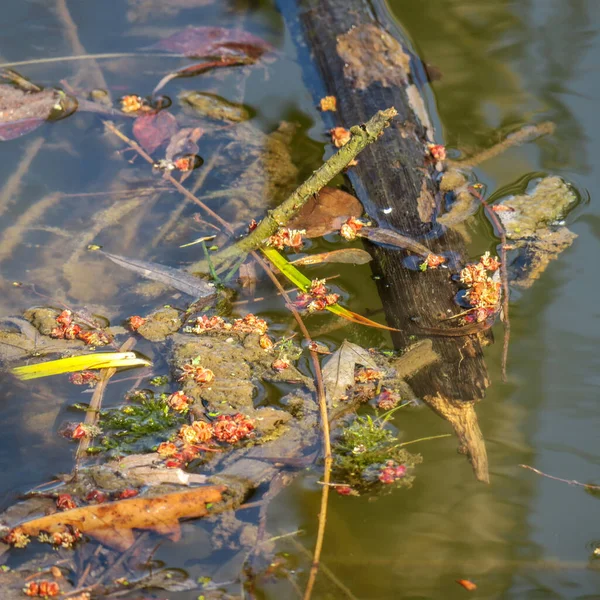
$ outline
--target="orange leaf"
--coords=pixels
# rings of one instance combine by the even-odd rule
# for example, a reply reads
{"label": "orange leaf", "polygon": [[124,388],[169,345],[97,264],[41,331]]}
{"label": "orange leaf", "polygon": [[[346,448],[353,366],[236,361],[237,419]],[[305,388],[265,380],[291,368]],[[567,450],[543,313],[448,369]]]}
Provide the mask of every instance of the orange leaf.
{"label": "orange leaf", "polygon": [[469,580],[463,579],[459,579],[455,581],[463,587],[468,591],[473,591],[477,589],[477,585]]}
{"label": "orange leaf", "polygon": [[400,331],[399,329],[393,328],[373,321],[361,315],[351,311],[337,304],[327,307],[327,310],[352,322],[363,325],[375,328],[383,329],[391,331]]}
{"label": "orange leaf", "polygon": [[135,541],[133,529],[151,530],[167,536],[174,541],[180,540],[181,533],[178,521],[183,518],[198,518],[208,514],[207,503],[220,502],[225,486],[204,486],[180,492],[154,497],[140,497],[83,507],[56,513],[28,521],[18,526],[19,531],[30,536],[38,536],[41,532],[54,533],[62,533],[73,527],[106,545],[121,551],[127,550]]}

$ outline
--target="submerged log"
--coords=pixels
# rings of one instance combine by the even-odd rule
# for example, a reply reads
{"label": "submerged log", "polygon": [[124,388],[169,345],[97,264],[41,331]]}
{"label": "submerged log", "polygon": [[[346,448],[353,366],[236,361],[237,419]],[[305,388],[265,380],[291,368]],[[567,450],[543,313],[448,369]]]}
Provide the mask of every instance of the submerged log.
{"label": "submerged log", "polygon": [[[378,110],[394,106],[400,114],[379,140],[360,155],[358,165],[349,170],[348,176],[366,211],[379,225],[418,240],[436,254],[452,252],[464,256],[464,243],[459,234],[435,222],[441,205],[436,162],[427,153],[427,144],[433,142],[433,130],[420,85],[425,80],[423,64],[406,47],[395,31],[391,33],[377,19],[370,0],[280,0],[279,7],[299,47],[300,54],[310,50],[312,60],[307,56],[302,57],[305,76],[316,101],[326,95],[337,97],[337,111],[322,113],[328,127],[345,127],[365,121]],[[482,398],[489,383],[480,341],[476,335],[456,337],[431,337],[441,361],[410,379],[413,389],[433,410],[451,423],[459,439],[459,450],[469,455],[476,476],[480,481],[489,482],[486,449],[474,409],[474,404]],[[457,313],[457,308],[453,300],[457,290],[447,269],[416,271],[403,266],[404,250],[365,243],[373,256],[378,286],[388,324],[401,330],[392,337],[397,348],[405,347],[415,332],[414,319],[425,326],[435,326],[435,319]]]}

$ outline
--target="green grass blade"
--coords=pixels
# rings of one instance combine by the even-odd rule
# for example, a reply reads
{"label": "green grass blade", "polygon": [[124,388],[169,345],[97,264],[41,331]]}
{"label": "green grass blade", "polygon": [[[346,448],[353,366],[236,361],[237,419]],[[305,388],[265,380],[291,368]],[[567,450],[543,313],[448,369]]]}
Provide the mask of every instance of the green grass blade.
{"label": "green grass blade", "polygon": [[84,370],[139,366],[150,366],[151,362],[143,358],[139,358],[132,352],[109,352],[107,353],[96,353],[71,357],[30,365],[13,368],[12,372],[22,380],[26,380]]}

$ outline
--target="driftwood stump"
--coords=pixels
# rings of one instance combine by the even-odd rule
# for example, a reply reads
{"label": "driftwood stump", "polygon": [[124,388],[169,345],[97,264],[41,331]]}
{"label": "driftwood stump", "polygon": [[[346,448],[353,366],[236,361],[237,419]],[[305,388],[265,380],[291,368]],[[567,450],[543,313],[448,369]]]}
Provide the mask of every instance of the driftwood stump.
{"label": "driftwood stump", "polygon": [[[388,32],[377,19],[368,0],[280,0],[279,6],[298,46],[307,82],[317,100],[327,94],[337,96],[337,112],[322,113],[327,126],[347,126],[366,121],[375,111],[393,106],[400,114],[379,141],[360,154],[358,165],[349,170],[348,176],[367,213],[381,226],[417,239],[437,254],[451,252],[464,255],[464,243],[459,234],[436,223],[441,204],[441,195],[436,181],[439,175],[435,161],[428,155],[427,144],[433,141],[433,131],[420,85],[425,80],[423,66],[399,39],[398,32]],[[489,383],[479,338],[473,335],[453,338],[432,337],[435,352],[440,356],[440,361],[430,368],[416,374],[410,381],[414,391],[438,414],[451,423],[459,439],[459,451],[468,454],[477,479],[489,482],[486,449],[473,406],[481,399]],[[413,319],[418,318],[422,326],[435,325],[435,320],[458,312],[453,300],[457,290],[447,270],[412,271],[403,265],[404,250],[372,245],[367,242],[367,248],[374,257],[374,269],[388,324],[402,331],[393,334],[395,346],[404,348],[415,330]]]}

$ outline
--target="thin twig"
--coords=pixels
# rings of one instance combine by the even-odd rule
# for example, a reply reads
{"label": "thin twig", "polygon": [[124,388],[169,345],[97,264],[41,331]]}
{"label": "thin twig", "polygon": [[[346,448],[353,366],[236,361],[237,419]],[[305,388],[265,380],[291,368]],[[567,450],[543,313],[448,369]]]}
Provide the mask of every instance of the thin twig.
{"label": "thin twig", "polygon": [[181,54],[165,53],[130,53],[125,52],[121,53],[112,53],[86,54],[67,56],[39,58],[0,64],[0,69],[24,66],[62,62],[77,61],[111,59],[126,58],[152,58],[156,57],[169,58],[182,58],[186,55]]}
{"label": "thin twig", "polygon": [[528,465],[523,464],[519,464],[520,467],[526,469],[530,470],[544,477],[557,481],[565,483],[569,485],[582,487],[588,490],[600,491],[600,485],[587,484],[574,480],[566,479],[547,474],[535,468]]}
{"label": "thin twig", "polygon": [[331,478],[332,454],[326,396],[318,354],[313,348],[312,339],[299,313],[292,303],[289,296],[274,274],[258,254],[253,251],[252,255],[263,268],[286,301],[287,306],[292,313],[308,345],[315,375],[319,410],[322,429],[324,456],[324,469],[320,511],[319,512],[317,536],[310,573],[304,595],[304,600],[310,599],[319,568],[320,558],[322,550],[327,518],[327,509],[329,493],[329,483]]}
{"label": "thin twig", "polygon": [[[189,200],[193,202],[199,206],[229,232],[233,234],[233,229],[230,224],[225,221],[221,217],[195,196],[169,173],[165,173],[164,178],[168,181],[182,194]],[[149,163],[152,164],[155,162],[150,155],[143,150],[139,144],[131,139],[123,133],[110,121],[104,121],[105,127],[112,133],[118,137],[127,144]]]}
{"label": "thin twig", "polygon": [[[111,377],[117,372],[117,368],[109,368],[103,369],[99,380],[94,389],[93,395],[89,405],[89,409],[86,413],[84,424],[88,426],[94,426],[98,423],[104,392]],[[75,471],[78,469],[81,459],[85,456],[90,444],[90,437],[86,436],[80,439],[75,458],[76,462]],[[118,350],[122,352],[130,351],[135,344],[135,338],[129,337]]]}
{"label": "thin twig", "polygon": [[398,114],[393,107],[377,112],[366,124],[353,126],[350,130],[352,134],[350,141],[341,148],[295,190],[290,196],[274,209],[268,212],[265,217],[251,233],[242,239],[218,253],[217,260],[221,262],[234,259],[260,247],[264,242],[268,238],[295,216],[309,199],[318,192],[337,175],[366,147],[377,140],[386,127],[390,125],[392,119]]}
{"label": "thin twig", "polygon": [[[324,574],[351,600],[358,600],[352,592],[331,570],[325,563],[321,563],[321,569]],[[308,551],[297,539],[291,538],[290,541],[294,546],[297,549],[309,557],[310,557],[310,553]],[[338,484],[330,484],[330,486],[334,486]]]}
{"label": "thin twig", "polygon": [[551,122],[543,122],[536,125],[528,125],[513,133],[508,135],[504,140],[485,150],[465,159],[456,161],[450,160],[446,161],[447,166],[462,168],[472,168],[503,153],[512,147],[517,146],[530,141],[544,135],[548,135],[553,133],[555,129],[555,124]]}

